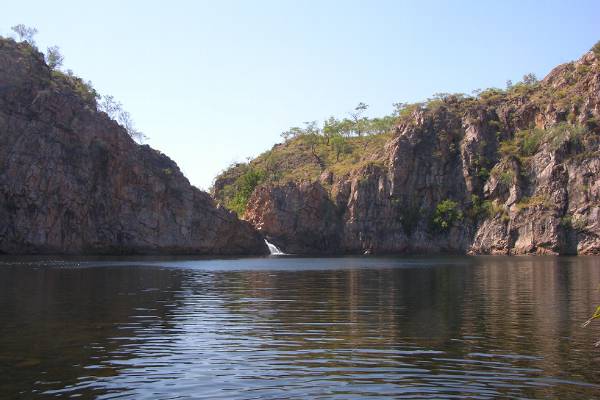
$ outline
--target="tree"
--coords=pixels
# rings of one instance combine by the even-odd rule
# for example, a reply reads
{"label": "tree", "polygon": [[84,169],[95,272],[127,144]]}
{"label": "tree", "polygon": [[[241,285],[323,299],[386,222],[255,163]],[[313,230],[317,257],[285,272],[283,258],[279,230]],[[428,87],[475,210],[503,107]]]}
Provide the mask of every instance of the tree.
{"label": "tree", "polygon": [[281,154],[277,153],[270,149],[264,156],[264,171],[266,179],[275,180],[278,178],[278,165],[281,160]]}
{"label": "tree", "polygon": [[403,113],[403,111],[407,108],[409,104],[408,103],[398,102],[392,104],[394,108],[392,115],[398,117],[400,117]]}
{"label": "tree", "polygon": [[308,135],[318,135],[320,134],[320,130],[318,126],[317,121],[308,121],[303,123],[305,126],[303,134]]}
{"label": "tree", "polygon": [[362,102],[361,102],[355,107],[354,112],[349,113],[354,123],[354,130],[358,136],[362,136],[362,132],[363,132],[366,118],[362,117],[363,113],[368,109],[368,105]]}
{"label": "tree", "polygon": [[326,140],[326,144],[329,145],[332,138],[337,135],[341,135],[341,126],[340,121],[335,118],[336,117],[331,116],[330,118],[325,121],[323,127],[322,131],[324,136]]}
{"label": "tree", "polygon": [[524,75],[522,80],[525,85],[534,85],[538,83],[538,80],[535,74],[531,73],[527,73],[529,74]]}
{"label": "tree", "polygon": [[46,60],[46,62],[50,68],[54,70],[59,68],[62,66],[64,58],[60,52],[60,50],[58,46],[52,46],[47,48],[47,52],[45,56]]}
{"label": "tree", "polygon": [[384,134],[393,129],[396,121],[396,118],[392,116],[386,116],[381,118],[374,118],[370,120],[369,125],[369,132],[373,134]]}
{"label": "tree", "polygon": [[104,95],[99,104],[100,110],[105,112],[111,119],[116,120],[118,114],[122,109],[121,103],[116,101],[113,96],[109,95]]}
{"label": "tree", "polygon": [[345,154],[349,152],[351,148],[346,139],[341,135],[337,134],[331,138],[331,143],[336,154],[336,162],[338,162],[341,154]]}
{"label": "tree", "polygon": [[454,223],[463,219],[462,211],[458,207],[458,203],[449,199],[447,199],[437,204],[433,218],[433,223],[438,230],[443,231],[447,231]]}
{"label": "tree", "polygon": [[323,137],[321,136],[321,132],[318,126],[316,121],[310,121],[304,122],[305,126],[305,129],[297,128],[300,132],[300,136],[304,139],[304,142],[310,146],[311,153],[322,170],[325,168],[325,165],[319,156],[316,150],[318,145],[322,143]]}
{"label": "tree", "polygon": [[119,111],[117,118],[117,122],[124,128],[131,138],[139,142],[142,142],[148,138],[143,132],[139,131],[135,128],[134,124],[129,112],[122,110]]}
{"label": "tree", "polygon": [[351,136],[352,132],[354,128],[354,122],[347,118],[345,118],[339,123],[340,132],[342,135],[347,137]]}
{"label": "tree", "polygon": [[131,117],[130,113],[124,110],[121,103],[115,100],[113,96],[109,95],[104,95],[98,105],[99,109],[104,112],[114,121],[115,121],[124,128],[131,138],[139,142],[142,142],[148,138],[143,132],[137,130]]}
{"label": "tree", "polygon": [[298,127],[293,127],[288,130],[281,133],[281,137],[286,141],[293,138],[297,137],[303,134],[303,132],[302,128]]}
{"label": "tree", "polygon": [[18,36],[20,41],[27,41],[30,45],[35,47],[35,42],[34,37],[39,31],[35,28],[28,27],[23,24],[19,24],[12,27],[11,26],[11,30],[15,32]]}

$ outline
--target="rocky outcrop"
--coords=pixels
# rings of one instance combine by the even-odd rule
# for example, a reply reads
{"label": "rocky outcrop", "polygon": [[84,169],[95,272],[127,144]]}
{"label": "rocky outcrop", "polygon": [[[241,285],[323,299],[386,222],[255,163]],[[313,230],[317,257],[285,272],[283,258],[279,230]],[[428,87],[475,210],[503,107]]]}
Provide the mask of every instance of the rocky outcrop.
{"label": "rocky outcrop", "polygon": [[13,254],[34,253],[107,254],[141,253],[232,254],[264,254],[268,252],[262,238],[247,222],[241,221],[232,213],[215,205],[210,196],[192,186],[171,159],[148,146],[135,144],[123,128],[97,109],[95,99],[77,79],[52,72],[44,62],[41,54],[27,44],[0,39],[0,252]]}
{"label": "rocky outcrop", "polygon": [[302,253],[418,253],[431,252],[485,254],[600,254],[600,56],[590,51],[576,62],[557,67],[540,84],[519,86],[507,92],[488,92],[473,100],[453,96],[417,109],[397,126],[395,136],[387,143],[384,157],[343,176],[335,176],[325,170],[320,181],[261,186],[254,191],[246,212],[246,219],[284,251]]}

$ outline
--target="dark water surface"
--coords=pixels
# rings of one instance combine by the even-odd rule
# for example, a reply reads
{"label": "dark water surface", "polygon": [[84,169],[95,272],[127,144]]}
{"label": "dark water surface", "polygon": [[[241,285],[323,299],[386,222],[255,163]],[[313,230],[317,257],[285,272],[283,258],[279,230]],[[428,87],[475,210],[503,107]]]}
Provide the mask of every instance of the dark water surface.
{"label": "dark water surface", "polygon": [[600,322],[582,329],[581,325],[600,302],[600,258],[461,257],[453,258],[281,258],[222,260],[151,259],[64,261],[58,259],[0,258],[0,398],[62,397],[156,399],[194,398],[251,399],[318,398],[325,399],[378,398],[545,398],[568,399],[600,398],[600,350],[592,345],[600,338]]}

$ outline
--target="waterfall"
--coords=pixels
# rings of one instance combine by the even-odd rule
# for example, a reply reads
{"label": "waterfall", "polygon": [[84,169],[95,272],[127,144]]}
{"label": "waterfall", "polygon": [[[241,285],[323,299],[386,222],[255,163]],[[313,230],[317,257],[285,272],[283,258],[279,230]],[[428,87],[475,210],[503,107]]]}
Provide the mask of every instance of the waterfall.
{"label": "waterfall", "polygon": [[271,255],[285,255],[285,253],[284,253],[273,244],[269,242],[266,239],[264,240],[269,249]]}

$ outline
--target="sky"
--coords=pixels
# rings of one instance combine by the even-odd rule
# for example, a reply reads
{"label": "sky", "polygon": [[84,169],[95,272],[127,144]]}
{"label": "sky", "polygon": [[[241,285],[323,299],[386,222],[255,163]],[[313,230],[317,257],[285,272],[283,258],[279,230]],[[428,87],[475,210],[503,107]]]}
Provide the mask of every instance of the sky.
{"label": "sky", "polygon": [[277,0],[215,1],[36,1],[4,1],[0,15],[0,35],[9,36],[11,26],[21,23],[38,29],[36,40],[40,50],[57,44],[65,58],[63,69],[70,69],[93,85],[102,94],[114,95],[132,115],[137,127],[149,137],[147,143],[174,159],[193,185],[208,190],[215,176],[232,163],[254,157],[281,141],[281,132],[306,121],[321,121],[332,115],[343,119],[360,101],[369,105],[368,116],[380,116],[391,113],[393,103],[422,101],[436,93],[471,93],[475,88],[504,87],[507,80],[519,81],[524,74],[533,72],[541,79],[556,65],[578,58],[600,39],[600,1],[400,1]]}

